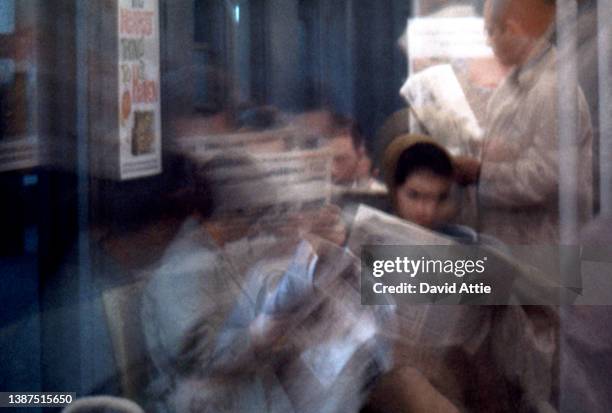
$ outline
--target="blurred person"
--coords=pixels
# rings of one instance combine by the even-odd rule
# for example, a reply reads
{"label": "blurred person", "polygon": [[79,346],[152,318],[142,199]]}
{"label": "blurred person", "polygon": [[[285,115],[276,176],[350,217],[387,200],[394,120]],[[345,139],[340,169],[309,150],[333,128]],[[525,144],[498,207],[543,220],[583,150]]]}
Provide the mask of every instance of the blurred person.
{"label": "blurred person", "polygon": [[[472,145],[471,135],[467,133],[462,124],[453,116],[449,116],[444,111],[432,109],[422,110],[420,115],[425,115],[419,120],[427,122],[428,127],[425,135],[430,137],[440,149],[447,153],[444,158],[449,157],[452,161],[452,149],[470,153]],[[420,133],[410,129],[411,108],[404,108],[390,115],[376,133],[375,145],[376,161],[379,166],[383,164],[386,151],[392,141],[400,136]],[[476,227],[476,196],[474,188],[468,188],[452,184],[453,200],[458,214],[452,219],[455,223],[474,228]],[[450,168],[454,170],[452,164]]]}
{"label": "blurred person", "polygon": [[[172,166],[174,186],[173,195],[176,213],[182,217],[179,228],[154,267],[143,292],[141,317],[147,349],[154,368],[151,390],[155,403],[154,411],[167,411],[166,399],[173,387],[175,372],[174,364],[180,350],[180,344],[185,333],[198,318],[201,313],[210,313],[223,302],[230,303],[241,285],[234,275],[236,271],[221,252],[225,247],[243,251],[243,260],[248,261],[253,248],[247,237],[250,227],[254,224],[253,219],[231,218],[231,208],[249,205],[248,193],[234,190],[223,194],[222,185],[211,186],[212,165],[184,156],[178,156]],[[211,162],[225,162],[228,158],[219,158]]]}
{"label": "blurred person", "polygon": [[[554,28],[555,6],[553,1],[537,0],[488,0],[485,4],[485,26],[489,41],[499,62],[511,71],[495,91],[487,107],[485,137],[480,160],[463,157],[455,158],[458,181],[465,183],[476,183],[479,197],[479,231],[493,235],[507,243],[526,244],[559,243],[559,168],[565,164],[564,154],[560,152],[557,134],[558,124],[558,99],[557,56],[551,37]],[[507,313],[506,319],[497,320],[497,351],[512,355],[520,348],[524,355],[517,358],[505,357],[499,365],[507,372],[532,370],[533,377],[515,375],[507,378],[515,384],[520,384],[525,390],[522,404],[537,401],[534,407],[538,412],[559,405],[557,388],[559,364],[558,352],[562,350],[558,339],[559,325],[546,306],[523,306],[520,311]],[[587,219],[591,210],[591,147],[592,137],[589,113],[582,92],[578,89],[576,150],[578,154],[578,191],[576,195],[580,222]],[[517,346],[511,338],[519,332],[525,337],[524,344]]]}
{"label": "blurred person", "polygon": [[[552,43],[552,36],[556,11],[554,1],[540,0],[488,0],[485,4],[485,28],[495,55],[499,62],[511,71],[495,91],[487,107],[485,136],[481,159],[457,158],[455,164],[459,180],[465,183],[478,183],[479,209],[479,231],[493,235],[507,243],[524,244],[546,244],[559,243],[559,169],[566,164],[563,153],[559,151],[558,126],[559,105],[556,49]],[[522,306],[519,311],[510,312],[496,321],[495,349],[510,355],[501,359],[499,365],[506,373],[531,371],[531,375],[510,375],[508,379],[512,384],[522,386],[525,392],[520,405],[532,404],[535,411],[546,411],[559,406],[558,382],[560,342],[558,316],[551,316],[551,309],[543,306]],[[578,220],[583,223],[590,216],[592,191],[591,172],[591,156],[592,135],[589,112],[582,91],[577,88],[577,123],[575,147],[578,157],[577,182]],[[511,337],[516,336],[517,332],[522,333],[523,345],[516,345]],[[510,356],[522,351],[524,355],[514,358]]]}
{"label": "blurred person", "polygon": [[[187,157],[179,157],[176,172],[175,204],[177,213],[184,217],[184,221],[154,268],[143,293],[141,316],[148,350],[155,372],[151,390],[159,411],[168,411],[177,392],[176,382],[179,372],[178,362],[186,337],[200,319],[223,322],[237,302],[242,302],[245,291],[249,290],[249,272],[254,264],[272,255],[281,257],[281,263],[303,239],[318,252],[326,242],[315,233],[339,243],[344,241],[345,233],[337,210],[332,206],[307,213],[296,213],[284,217],[273,213],[276,188],[269,180],[243,182],[242,178],[262,176],[255,162],[248,155],[224,154],[205,162]],[[267,338],[276,336],[275,328],[258,326],[262,320],[252,318],[253,327],[237,333],[239,338],[262,343],[255,348],[266,347]],[[242,364],[238,358],[233,363],[240,371],[248,361],[248,356]],[[266,208],[261,205],[262,198],[269,203]],[[256,297],[249,295],[246,299],[248,303]],[[239,168],[228,171],[227,166]],[[223,326],[212,324],[216,329]],[[197,374],[207,374],[205,370]]]}
{"label": "blurred person", "polygon": [[171,398],[177,412],[213,411],[236,412],[358,412],[372,383],[390,364],[390,351],[380,331],[382,325],[390,325],[390,307],[376,308],[361,306],[358,291],[358,268],[354,257],[329,243],[315,252],[309,242],[303,242],[288,255],[275,251],[251,267],[246,277],[242,293],[229,313],[217,312],[198,321],[186,336],[178,363],[177,388]]}
{"label": "blurred person", "polygon": [[332,154],[332,183],[339,185],[354,188],[364,189],[379,188],[380,184],[371,176],[370,172],[372,164],[366,151],[364,137],[358,124],[354,121],[348,118],[338,115],[332,115],[330,130],[327,141],[327,146],[330,150]]}
{"label": "blurred person", "polygon": [[451,219],[455,211],[451,196],[451,188],[453,184],[453,170],[451,159],[446,150],[437,144],[433,140],[421,135],[404,135],[397,138],[392,142],[387,150],[385,162],[385,175],[396,212],[400,217],[432,230],[438,229]]}
{"label": "blurred person", "polygon": [[[437,305],[428,310],[437,319],[455,319],[456,323],[444,342],[423,343],[421,338],[411,338],[413,325],[410,314],[419,310],[408,306],[398,307],[400,337],[396,349],[396,363],[392,371],[382,379],[371,400],[371,405],[382,404],[386,409],[372,411],[403,411],[398,399],[413,412],[446,411],[545,411],[554,404],[551,399],[554,387],[554,365],[556,317],[554,309],[546,307],[500,306],[453,306]],[[488,237],[481,238],[472,228],[452,224],[457,208],[451,192],[454,181],[452,158],[444,148],[427,136],[405,134],[393,139],[385,152],[383,167],[392,202],[398,216],[452,238],[459,243],[480,244],[499,247],[499,242]],[[389,398],[389,393],[396,393],[406,383],[411,383],[411,387],[419,390],[415,393],[404,392],[401,397]]]}
{"label": "blurred person", "polygon": [[211,135],[226,133],[233,131],[235,127],[231,111],[222,111],[211,114],[205,114],[195,113],[187,115],[184,114],[177,117],[171,121],[169,126],[172,134],[178,139],[188,137]]}
{"label": "blurred person", "polygon": [[447,150],[428,136],[413,134],[404,134],[395,138],[388,146],[383,159],[383,168],[392,206],[399,217],[431,230],[436,231],[462,242],[472,243],[476,242],[478,238],[476,233],[468,227],[454,224],[453,219],[457,216],[458,210],[456,195],[454,191],[454,171],[451,157]]}
{"label": "blurred person", "polygon": [[386,209],[386,187],[376,179],[378,167],[374,167],[366,150],[363,135],[355,122],[349,118],[334,113],[326,109],[306,112],[295,116],[291,123],[292,127],[298,132],[298,136],[304,137],[312,144],[307,148],[320,148],[327,151],[328,155],[331,159],[332,203],[341,207],[346,221],[350,222],[359,204],[363,203]]}
{"label": "blurred person", "polygon": [[[488,0],[485,5],[485,26],[494,52],[500,63],[512,69],[494,94],[488,106],[486,135],[480,160],[467,157],[458,157],[454,160],[459,181],[465,184],[478,183],[480,231],[494,235],[507,243],[559,243],[559,167],[564,165],[564,154],[559,152],[558,127],[557,58],[555,48],[551,42],[555,9],[554,2],[545,0]],[[591,147],[592,135],[589,112],[582,91],[578,88],[578,124],[575,148],[578,154],[577,182],[578,218],[582,224],[590,216],[592,207]]]}
{"label": "blurred person", "polygon": [[333,115],[331,111],[327,109],[318,109],[304,112],[296,115],[291,119],[291,124],[297,129],[303,132],[307,132],[319,136],[324,136],[330,133],[333,123]]}

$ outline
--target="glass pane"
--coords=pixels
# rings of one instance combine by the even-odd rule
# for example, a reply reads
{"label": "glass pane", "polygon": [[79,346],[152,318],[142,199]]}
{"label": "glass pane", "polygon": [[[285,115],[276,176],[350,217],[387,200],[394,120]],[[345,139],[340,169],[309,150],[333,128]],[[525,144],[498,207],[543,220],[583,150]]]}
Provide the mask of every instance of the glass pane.
{"label": "glass pane", "polygon": [[[607,386],[612,358],[608,331],[610,296],[610,121],[610,0],[476,0],[472,1],[404,0],[0,0],[0,273],[3,282],[0,342],[2,392],[67,392],[87,412],[104,407],[118,411],[174,412],[565,411],[612,411]],[[462,272],[422,270],[428,263],[445,263]],[[0,394],[0,406],[20,404],[16,394]],[[487,266],[487,274],[464,273],[472,262]],[[384,287],[381,305],[369,305],[368,298]],[[32,402],[32,412],[64,408]],[[423,305],[406,301],[415,297],[429,300]]]}

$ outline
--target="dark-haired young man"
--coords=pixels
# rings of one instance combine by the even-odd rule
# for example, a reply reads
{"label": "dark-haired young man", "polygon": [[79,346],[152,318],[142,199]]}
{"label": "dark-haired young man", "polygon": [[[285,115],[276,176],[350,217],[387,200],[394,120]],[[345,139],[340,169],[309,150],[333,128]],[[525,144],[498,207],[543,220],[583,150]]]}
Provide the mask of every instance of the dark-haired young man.
{"label": "dark-haired young man", "polygon": [[450,237],[461,243],[474,243],[478,241],[478,237],[475,231],[468,227],[451,223],[457,214],[457,205],[456,198],[453,194],[454,176],[454,169],[451,156],[446,149],[430,138],[422,135],[407,134],[396,137],[388,146],[385,152],[383,163],[385,179],[389,192],[390,200],[395,213],[401,218]]}
{"label": "dark-haired young man", "polygon": [[444,149],[432,142],[425,140],[413,142],[409,139],[403,139],[398,147],[406,147],[400,153],[389,184],[397,214],[407,220],[430,229],[438,229],[450,220],[455,210],[451,197],[451,190],[453,182],[453,170],[450,158]]}
{"label": "dark-haired young man", "polygon": [[[431,312],[440,319],[452,314],[460,320],[446,342],[441,340],[427,350],[432,352],[421,360],[414,362],[415,347],[420,351],[425,346],[416,346],[405,338],[417,340],[410,318],[415,307],[398,306],[400,338],[396,348],[396,363],[372,397],[372,403],[393,404],[397,400],[387,401],[389,394],[400,394],[403,404],[411,408],[404,410],[389,406],[389,411],[435,411],[539,412],[552,411],[554,403],[552,399],[556,326],[554,309],[543,306],[433,306]],[[486,245],[490,247],[500,247],[495,239],[479,236],[470,228],[452,224],[455,208],[451,191],[455,177],[454,166],[447,151],[432,139],[426,136],[405,134],[395,138],[386,149],[383,164],[386,181],[396,214],[402,218],[454,238],[458,243]],[[403,388],[414,388],[414,392],[402,391]]]}

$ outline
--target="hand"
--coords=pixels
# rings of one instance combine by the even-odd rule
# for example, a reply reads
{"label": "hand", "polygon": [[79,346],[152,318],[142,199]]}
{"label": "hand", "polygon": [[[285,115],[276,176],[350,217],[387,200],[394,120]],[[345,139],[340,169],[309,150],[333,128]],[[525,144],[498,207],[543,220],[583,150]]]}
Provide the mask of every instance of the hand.
{"label": "hand", "polygon": [[287,224],[297,229],[301,238],[305,238],[310,241],[314,241],[318,239],[323,239],[341,246],[344,242],[347,234],[346,226],[341,215],[341,210],[337,205],[328,204],[319,209],[301,212],[291,217]]}
{"label": "hand", "polygon": [[466,156],[457,156],[453,158],[453,164],[455,171],[455,179],[459,184],[463,185],[467,185],[474,184],[478,181],[480,173],[481,165],[480,161],[474,158]]}
{"label": "hand", "polygon": [[320,210],[316,214],[313,218],[309,233],[324,239],[338,245],[342,245],[346,239],[347,233],[346,226],[341,215],[342,211],[338,206],[330,204],[325,206]]}

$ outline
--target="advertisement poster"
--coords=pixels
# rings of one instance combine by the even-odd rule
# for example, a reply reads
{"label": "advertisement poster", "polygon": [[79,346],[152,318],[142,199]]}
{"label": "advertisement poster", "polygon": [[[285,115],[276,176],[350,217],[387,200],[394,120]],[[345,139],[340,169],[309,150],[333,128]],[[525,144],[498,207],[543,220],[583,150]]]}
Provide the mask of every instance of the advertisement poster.
{"label": "advertisement poster", "polygon": [[407,41],[411,67],[411,73],[429,66],[436,61],[441,64],[457,59],[468,59],[492,57],[492,52],[486,41],[483,18],[478,17],[449,17],[445,18],[431,17],[409,19],[407,29]]}
{"label": "advertisement poster", "polygon": [[118,66],[119,92],[118,97],[120,146],[119,150],[120,164],[120,179],[124,180],[153,175],[161,172],[161,132],[159,42],[159,21],[158,0],[118,0],[118,34],[119,62]]}

